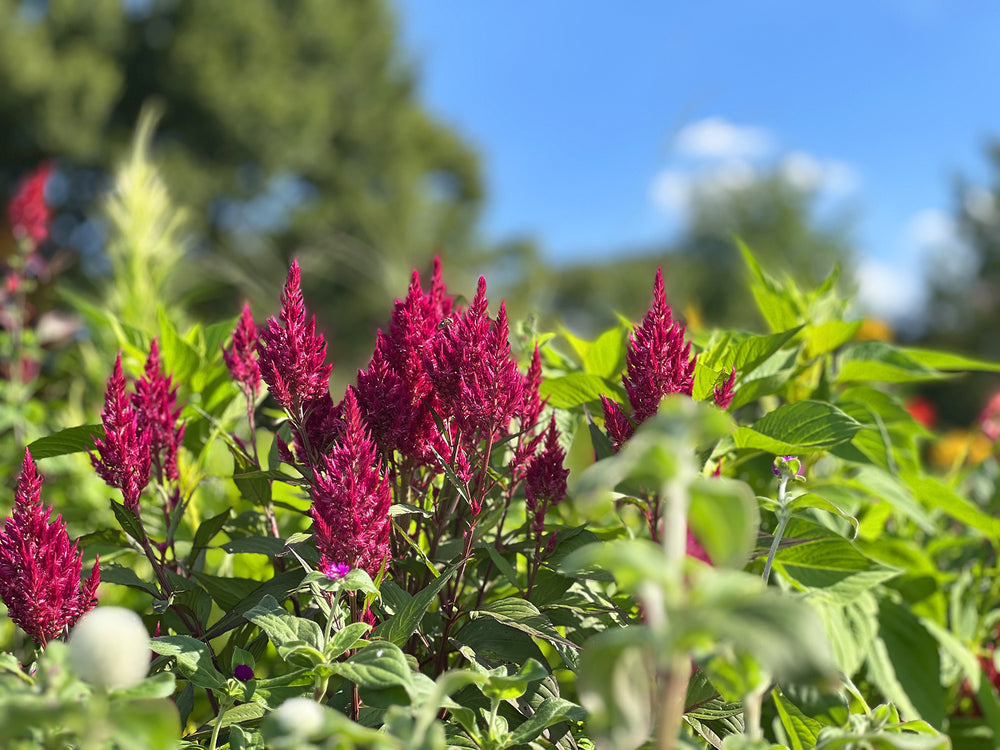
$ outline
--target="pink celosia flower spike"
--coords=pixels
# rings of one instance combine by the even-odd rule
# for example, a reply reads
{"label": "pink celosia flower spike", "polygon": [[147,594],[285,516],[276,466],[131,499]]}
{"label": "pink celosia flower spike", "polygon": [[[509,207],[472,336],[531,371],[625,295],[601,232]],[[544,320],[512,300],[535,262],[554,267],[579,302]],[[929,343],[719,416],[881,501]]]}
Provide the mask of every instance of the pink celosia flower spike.
{"label": "pink celosia flower spike", "polygon": [[50,210],[45,201],[44,189],[52,170],[51,162],[44,162],[24,180],[7,206],[8,221],[16,238],[28,238],[34,246],[41,244],[48,236],[50,216]]}
{"label": "pink celosia flower spike", "polygon": [[30,453],[26,450],[15,496],[15,504],[0,533],[0,597],[7,606],[10,618],[41,646],[58,637],[96,604],[96,590],[100,581],[99,560],[95,563],[88,579],[81,585],[82,554],[77,552],[77,543],[70,543],[60,514],[50,523],[51,507],[42,505],[40,497],[42,478],[37,472]]}
{"label": "pink celosia flower spike", "polygon": [[140,430],[136,411],[129,398],[121,365],[121,356],[119,352],[112,374],[107,383],[104,409],[101,414],[105,437],[94,441],[96,452],[90,454],[92,464],[99,475],[108,485],[122,490],[125,506],[138,516],[140,495],[148,482],[151,463],[150,440],[149,434]]}
{"label": "pink celosia flower spike", "polygon": [[732,401],[734,394],[733,387],[734,387],[736,371],[734,366],[727,380],[713,388],[713,394],[714,400],[717,406],[722,409],[727,409]]}
{"label": "pink celosia flower spike", "polygon": [[177,455],[186,425],[179,421],[181,410],[176,404],[176,387],[172,387],[172,378],[162,373],[157,340],[153,338],[142,378],[136,382],[136,391],[131,400],[137,416],[137,422],[140,432],[144,434],[149,443],[152,464],[156,467],[160,481],[178,479]]}
{"label": "pink celosia flower spike", "polygon": [[259,392],[261,375],[257,357],[256,348],[259,337],[257,329],[254,323],[249,304],[245,304],[239,321],[232,335],[232,343],[229,349],[223,348],[223,359],[232,376],[243,388],[251,399],[256,398]]}
{"label": "pink celosia flower spike", "polygon": [[326,344],[322,335],[315,332],[315,317],[308,319],[300,287],[301,275],[297,261],[293,261],[288,274],[282,297],[280,319],[270,318],[261,332],[257,347],[261,375],[275,399],[296,419],[303,419],[306,404],[328,393],[332,365],[326,364]]}
{"label": "pink celosia flower spike", "polygon": [[389,554],[391,487],[382,474],[377,448],[364,425],[354,389],[349,387],[342,403],[343,433],[323,457],[323,465],[317,468],[315,481],[310,490],[313,497],[312,515],[317,546],[321,554],[319,570],[327,570],[333,565],[346,565],[351,568],[363,568],[374,578]]}
{"label": "pink celosia flower spike", "polygon": [[531,530],[538,538],[544,531],[544,521],[547,510],[557,505],[565,498],[569,471],[563,467],[565,452],[559,442],[559,433],[553,416],[545,433],[544,448],[528,462],[525,481],[526,509],[532,520]]}

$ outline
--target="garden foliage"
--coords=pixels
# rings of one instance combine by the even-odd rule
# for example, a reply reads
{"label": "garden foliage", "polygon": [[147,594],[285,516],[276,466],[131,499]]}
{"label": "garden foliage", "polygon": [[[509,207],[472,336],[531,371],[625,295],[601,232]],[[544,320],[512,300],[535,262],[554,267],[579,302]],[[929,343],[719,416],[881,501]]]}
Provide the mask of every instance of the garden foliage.
{"label": "garden foliage", "polygon": [[[86,307],[91,324],[115,331],[119,353],[107,352],[104,409],[26,445],[14,509],[0,536],[0,594],[11,618],[31,638],[0,656],[0,742],[9,747],[449,748],[900,748],[994,747],[1000,737],[1000,705],[991,651],[996,627],[996,461],[936,473],[923,465],[922,450],[934,436],[903,407],[907,386],[998,365],[866,339],[830,280],[808,290],[761,268],[744,247],[749,284],[769,331],[688,331],[672,314],[659,272],[652,274],[650,311],[636,327],[627,321],[589,341],[509,323],[504,304],[490,305],[484,278],[468,301],[446,288],[440,264],[413,277],[376,338],[374,354],[341,399],[330,393],[329,343],[315,326],[297,262],[290,265],[278,315],[257,321],[248,307],[234,320],[188,326],[150,298],[151,312],[137,320]],[[73,632],[78,617],[124,602],[142,616],[155,655],[145,680],[114,684],[79,667],[105,659],[142,659]],[[99,527],[71,542],[40,481],[49,460],[86,454],[111,498]],[[28,258],[37,240],[28,230],[18,237]]]}

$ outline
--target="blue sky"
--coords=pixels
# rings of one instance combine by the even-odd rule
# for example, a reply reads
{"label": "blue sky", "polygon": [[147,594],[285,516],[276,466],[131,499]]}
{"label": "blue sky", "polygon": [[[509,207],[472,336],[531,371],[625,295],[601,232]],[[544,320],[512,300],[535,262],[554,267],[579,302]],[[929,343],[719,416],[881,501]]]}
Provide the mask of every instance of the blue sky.
{"label": "blue sky", "polygon": [[462,133],[482,153],[488,196],[482,229],[491,240],[530,234],[556,263],[595,257],[668,240],[683,226],[686,202],[693,189],[727,189],[765,168],[778,168],[821,193],[825,207],[856,214],[856,244],[863,259],[859,279],[861,297],[876,313],[898,318],[919,304],[922,271],[930,254],[952,242],[953,179],[960,174],[985,183],[988,173],[982,149],[991,136],[1000,137],[1000,104],[996,84],[996,52],[1000,31],[1000,3],[957,0],[848,0],[839,3],[796,0],[635,0],[617,5],[566,1],[443,2],[439,0],[395,0],[407,56],[418,64],[421,98],[438,115]]}

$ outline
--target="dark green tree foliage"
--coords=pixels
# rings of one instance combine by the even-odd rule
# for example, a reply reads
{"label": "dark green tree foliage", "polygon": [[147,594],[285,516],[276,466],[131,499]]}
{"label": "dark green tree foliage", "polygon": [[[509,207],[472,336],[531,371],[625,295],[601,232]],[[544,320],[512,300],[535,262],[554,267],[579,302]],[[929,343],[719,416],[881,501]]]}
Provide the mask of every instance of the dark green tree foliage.
{"label": "dark green tree foliage", "polygon": [[[955,216],[960,239],[965,248],[942,247],[929,275],[930,302],[926,319],[928,344],[989,358],[1000,356],[1000,329],[996,326],[1000,312],[1000,140],[987,147],[986,155],[990,170],[990,184],[985,188],[962,178],[955,187]],[[978,416],[990,394],[1000,386],[996,375],[975,374],[956,382],[946,382],[927,387],[927,391],[939,404],[942,417],[946,423],[967,425]]]}
{"label": "dark green tree foliage", "polygon": [[[608,254],[607,260],[558,269],[540,269],[537,256],[526,244],[517,245],[503,257],[503,262],[524,269],[527,280],[506,293],[512,309],[520,309],[519,301],[526,298],[542,304],[543,311],[565,321],[572,329],[591,334],[615,322],[612,309],[632,318],[640,315],[648,295],[648,279],[654,267],[661,264],[668,298],[678,313],[688,310],[709,324],[756,330],[764,326],[745,282],[746,268],[734,239],[740,237],[769,268],[779,269],[803,285],[818,285],[838,262],[846,271],[851,259],[850,216],[843,215],[830,218],[818,210],[819,195],[794,186],[779,173],[764,175],[745,187],[715,191],[696,191],[687,225],[676,242],[658,248]],[[593,305],[595,298],[603,301],[601,306]],[[516,275],[509,268],[506,276]]]}
{"label": "dark green tree foliage", "polygon": [[[370,327],[410,268],[465,242],[480,196],[478,164],[471,150],[418,104],[412,68],[399,52],[393,20],[386,2],[346,0],[272,0],[235,4],[221,0],[152,0],[124,3],[119,0],[0,0],[0,163],[6,183],[44,157],[60,157],[59,167],[77,183],[98,182],[130,139],[141,108],[152,100],[164,109],[153,152],[178,203],[189,206],[202,223],[191,227],[202,240],[195,247],[213,247],[211,260],[188,267],[204,308],[226,291],[220,280],[237,286],[255,270],[286,267],[289,255],[299,255],[312,283],[323,286],[325,305],[317,311],[322,322],[337,321],[338,337],[370,339]],[[273,300],[283,274],[266,276],[265,288],[240,290],[252,298]],[[80,195],[80,185],[74,184],[67,194]],[[81,216],[85,207],[67,205]]]}

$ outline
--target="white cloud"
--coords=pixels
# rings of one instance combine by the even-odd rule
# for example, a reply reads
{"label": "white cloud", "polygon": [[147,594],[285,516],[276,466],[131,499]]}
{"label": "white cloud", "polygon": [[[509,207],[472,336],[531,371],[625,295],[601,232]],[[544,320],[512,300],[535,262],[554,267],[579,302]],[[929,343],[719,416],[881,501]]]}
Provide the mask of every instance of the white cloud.
{"label": "white cloud", "polygon": [[750,126],[739,126],[719,117],[710,117],[686,126],[677,134],[674,146],[677,153],[682,156],[707,159],[753,158],[767,156],[773,149],[773,139],[766,129]]}
{"label": "white cloud", "polygon": [[809,192],[823,192],[833,196],[845,196],[856,192],[860,185],[860,179],[855,169],[846,162],[833,159],[821,159],[802,151],[795,151],[782,158],[778,169],[789,183],[801,190]]}
{"label": "white cloud", "polygon": [[955,221],[948,213],[938,209],[926,209],[915,214],[907,223],[906,238],[909,244],[916,249],[925,252],[946,247],[958,243],[958,236]]}
{"label": "white cloud", "polygon": [[653,204],[672,216],[683,218],[690,209],[694,197],[738,191],[752,186],[759,176],[756,170],[749,162],[742,160],[733,160],[708,168],[694,171],[669,168],[662,171],[654,178],[650,191]]}
{"label": "white cloud", "polygon": [[897,324],[916,319],[924,307],[926,299],[926,290],[922,279],[919,265],[912,263],[892,263],[868,257],[860,263],[855,273],[855,279],[858,285],[857,303],[867,313],[877,318]]}
{"label": "white cloud", "polygon": [[996,199],[991,191],[980,188],[972,188],[966,194],[963,201],[965,210],[975,219],[985,224],[992,224],[997,222],[1000,217]]}

